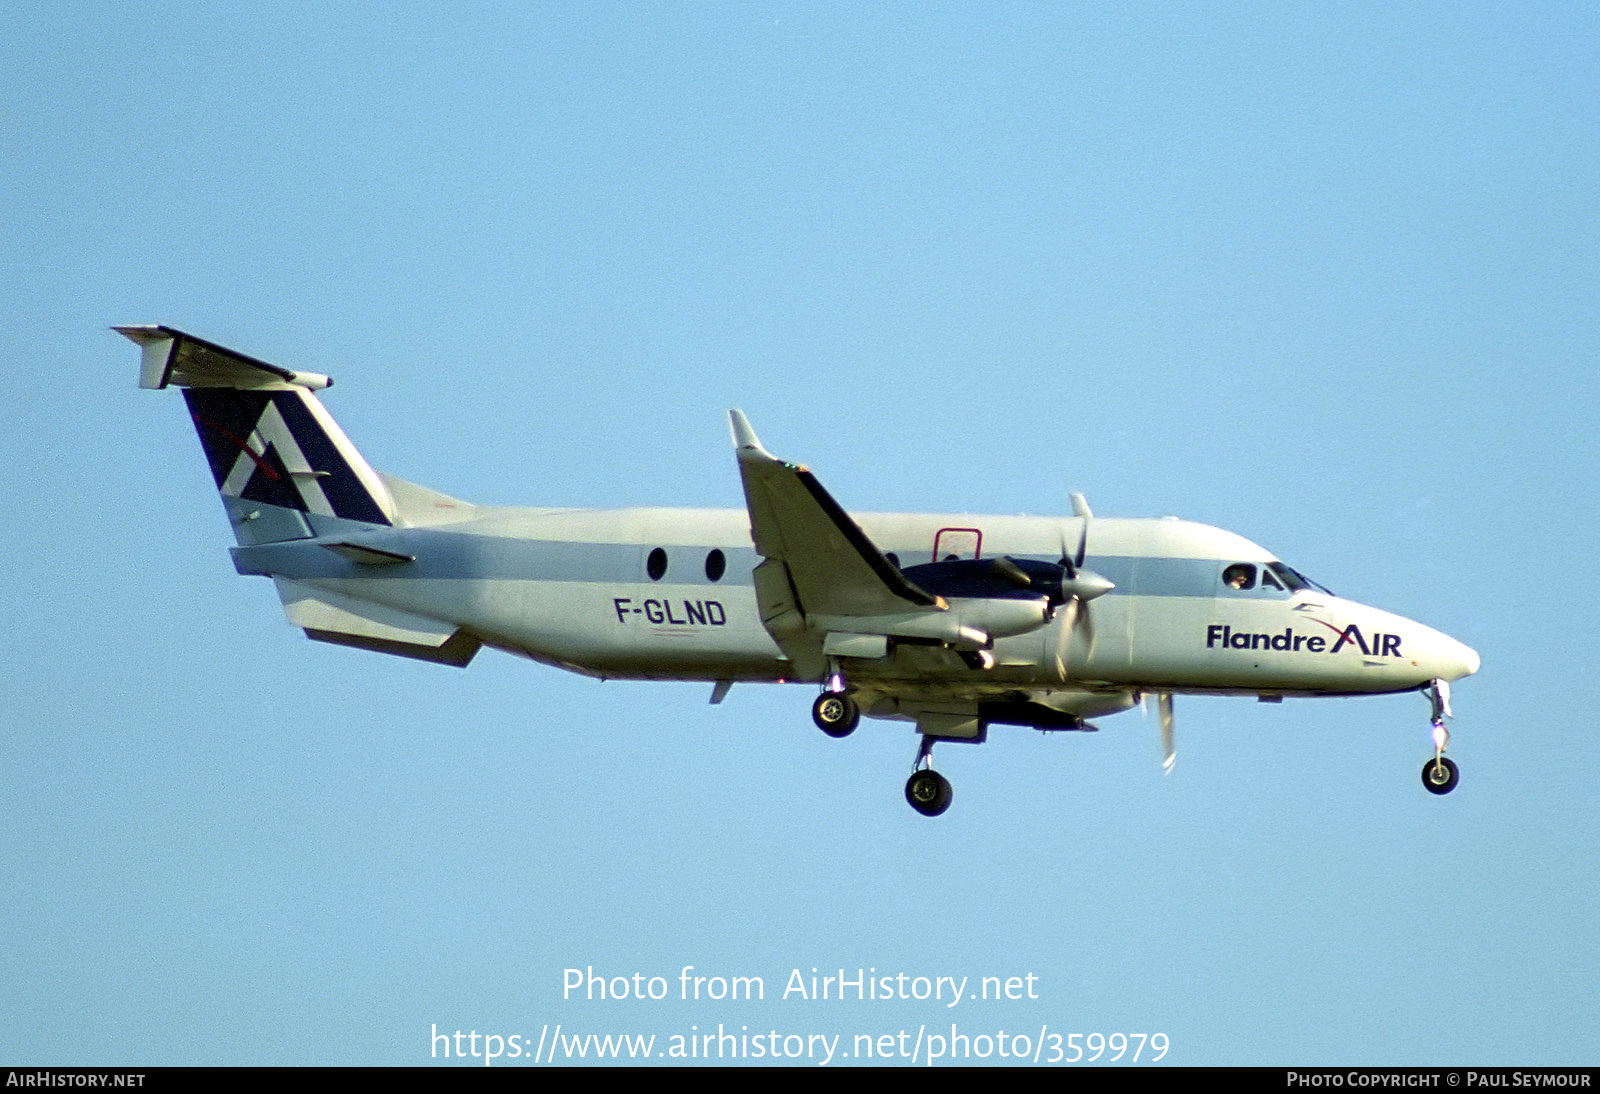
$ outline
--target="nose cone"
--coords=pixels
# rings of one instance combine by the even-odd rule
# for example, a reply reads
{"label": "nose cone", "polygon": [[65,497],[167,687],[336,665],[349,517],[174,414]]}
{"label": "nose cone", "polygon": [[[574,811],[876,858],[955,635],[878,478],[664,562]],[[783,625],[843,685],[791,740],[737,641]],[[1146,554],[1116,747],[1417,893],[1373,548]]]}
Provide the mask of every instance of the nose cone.
{"label": "nose cone", "polygon": [[1460,669],[1459,674],[1451,679],[1457,679],[1463,676],[1475,674],[1480,666],[1480,657],[1476,651],[1462,643],[1455,643],[1458,649],[1458,654]]}
{"label": "nose cone", "polygon": [[1399,652],[1410,671],[1423,676],[1424,681],[1436,679],[1452,682],[1476,673],[1480,667],[1480,657],[1476,650],[1442,632],[1417,622],[1395,616],[1386,616],[1382,622],[1402,636]]}
{"label": "nose cone", "polygon": [[1474,649],[1446,635],[1439,634],[1430,644],[1428,661],[1432,662],[1435,676],[1451,682],[1476,673],[1480,666],[1480,656]]}
{"label": "nose cone", "polygon": [[1330,615],[1343,615],[1353,623],[1316,620],[1340,635],[1329,648],[1331,653],[1352,649],[1350,627],[1358,620],[1364,641],[1360,643],[1362,669],[1375,682],[1380,678],[1389,685],[1421,686],[1435,680],[1452,682],[1478,672],[1481,658],[1474,649],[1442,632],[1410,619],[1353,602],[1330,600]]}

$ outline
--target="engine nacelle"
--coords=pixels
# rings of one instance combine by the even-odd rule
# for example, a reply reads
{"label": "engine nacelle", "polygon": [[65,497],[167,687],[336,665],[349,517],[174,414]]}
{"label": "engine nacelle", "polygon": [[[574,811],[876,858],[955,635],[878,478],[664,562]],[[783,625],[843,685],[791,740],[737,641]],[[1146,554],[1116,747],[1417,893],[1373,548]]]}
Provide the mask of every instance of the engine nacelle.
{"label": "engine nacelle", "polygon": [[1049,599],[1043,596],[1032,598],[959,598],[949,600],[950,609],[958,616],[963,627],[981,631],[992,639],[1024,634],[1043,626],[1051,619],[1052,611]]}

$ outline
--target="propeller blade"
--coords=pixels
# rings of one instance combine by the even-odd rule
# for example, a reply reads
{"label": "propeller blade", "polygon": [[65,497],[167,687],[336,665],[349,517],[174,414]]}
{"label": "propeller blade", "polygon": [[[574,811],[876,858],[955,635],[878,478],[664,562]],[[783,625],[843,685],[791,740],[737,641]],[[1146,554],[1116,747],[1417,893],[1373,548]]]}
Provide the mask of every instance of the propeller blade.
{"label": "propeller blade", "polygon": [[1066,569],[1066,575],[1069,580],[1076,576],[1076,565],[1073,561],[1072,552],[1067,545],[1064,525],[1060,530],[1060,550],[1059,554],[1060,564]]}
{"label": "propeller blade", "polygon": [[1175,762],[1173,697],[1171,692],[1160,692],[1158,698],[1158,704],[1163,752],[1163,767],[1164,773],[1170,774],[1173,769]]}
{"label": "propeller blade", "polygon": [[1067,617],[1059,622],[1056,627],[1056,638],[1055,661],[1057,674],[1062,682],[1066,682],[1068,675],[1068,654],[1077,622],[1079,611],[1079,601],[1075,598],[1067,601],[1064,607]]}
{"label": "propeller blade", "polygon": [[1075,622],[1081,623],[1084,639],[1088,645],[1089,657],[1093,656],[1095,645],[1095,633],[1091,614],[1088,603],[1089,598],[1080,594],[1074,596],[1073,603],[1078,606],[1077,615]]}
{"label": "propeller blade", "polygon": [[1074,515],[1082,519],[1078,548],[1073,560],[1074,567],[1082,568],[1085,556],[1088,527],[1093,515],[1083,494],[1075,492],[1071,494],[1071,499]]}
{"label": "propeller blade", "polygon": [[1032,581],[1026,573],[1008,556],[1000,556],[989,561],[989,570],[1014,585],[1021,588],[1032,588]]}
{"label": "propeller blade", "polygon": [[1075,638],[1081,637],[1086,649],[1086,657],[1093,658],[1095,649],[1095,632],[1086,597],[1074,595],[1067,598],[1057,611],[1059,620],[1055,632],[1056,643],[1055,662],[1057,672],[1062,681],[1066,682],[1070,648]]}

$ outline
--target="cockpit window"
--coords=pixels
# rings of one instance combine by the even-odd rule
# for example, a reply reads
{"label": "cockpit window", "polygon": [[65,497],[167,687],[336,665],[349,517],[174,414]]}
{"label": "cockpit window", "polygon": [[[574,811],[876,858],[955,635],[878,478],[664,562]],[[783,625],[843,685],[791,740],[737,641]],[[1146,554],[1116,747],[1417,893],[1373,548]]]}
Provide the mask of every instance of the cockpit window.
{"label": "cockpit window", "polygon": [[1260,574],[1260,578],[1262,587],[1276,589],[1283,592],[1283,587],[1280,583],[1273,575],[1270,569],[1263,569]]}
{"label": "cockpit window", "polygon": [[1247,590],[1255,587],[1256,571],[1253,565],[1242,563],[1237,563],[1228,566],[1223,572],[1222,578],[1225,585],[1233,590]]}
{"label": "cockpit window", "polygon": [[1289,591],[1296,592],[1309,588],[1331,596],[1336,595],[1330,590],[1306,577],[1297,571],[1280,562],[1267,563],[1267,569],[1278,578]]}

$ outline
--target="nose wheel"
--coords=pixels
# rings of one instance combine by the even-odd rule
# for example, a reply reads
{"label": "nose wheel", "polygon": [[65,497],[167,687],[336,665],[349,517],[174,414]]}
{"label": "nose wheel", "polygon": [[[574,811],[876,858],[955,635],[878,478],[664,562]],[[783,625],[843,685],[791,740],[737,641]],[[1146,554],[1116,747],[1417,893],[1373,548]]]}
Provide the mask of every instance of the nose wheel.
{"label": "nose wheel", "polygon": [[1456,764],[1449,759],[1441,756],[1425,762],[1421,775],[1423,784],[1428,791],[1437,795],[1447,794],[1455,788],[1459,780],[1459,772]]}

